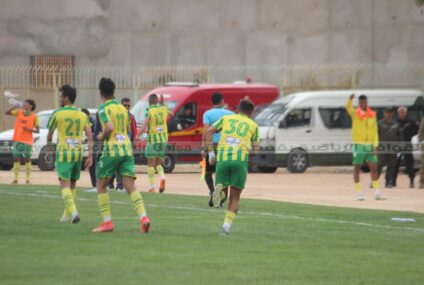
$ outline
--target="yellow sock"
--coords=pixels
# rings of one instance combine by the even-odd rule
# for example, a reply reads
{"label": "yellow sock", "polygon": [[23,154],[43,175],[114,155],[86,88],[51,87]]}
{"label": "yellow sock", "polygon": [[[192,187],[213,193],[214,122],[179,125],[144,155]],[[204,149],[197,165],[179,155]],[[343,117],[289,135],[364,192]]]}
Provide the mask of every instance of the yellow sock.
{"label": "yellow sock", "polygon": [[[76,189],[71,189],[72,194],[75,205],[76,203]],[[64,211],[63,216],[67,216],[66,217],[72,214],[69,212],[68,211],[66,207],[65,207]]]}
{"label": "yellow sock", "polygon": [[13,173],[14,171],[14,177],[16,181],[19,179],[20,166],[20,162],[14,162]]}
{"label": "yellow sock", "polygon": [[130,197],[133,203],[133,206],[140,218],[146,216],[146,213],[144,204],[143,199],[141,195],[138,191],[133,191],[130,195]]}
{"label": "yellow sock", "polygon": [[75,205],[74,200],[71,189],[69,188],[65,188],[63,189],[62,190],[62,197],[64,201],[65,208],[68,213],[75,214],[77,213],[77,210]]}
{"label": "yellow sock", "polygon": [[376,180],[372,182],[372,185],[373,189],[379,189],[379,182],[380,181]]}
{"label": "yellow sock", "polygon": [[100,212],[104,222],[111,221],[111,217],[110,202],[108,193],[101,193],[99,194],[98,195],[98,204]]}
{"label": "yellow sock", "polygon": [[163,169],[162,165],[158,165],[157,167],[156,165],[156,169],[161,179],[165,179],[164,169]]}
{"label": "yellow sock", "polygon": [[148,167],[148,180],[150,185],[150,189],[154,188],[154,177],[155,171],[154,167]]}
{"label": "yellow sock", "polygon": [[31,170],[31,162],[27,162],[25,163],[26,177],[26,181],[29,181],[30,180]]}
{"label": "yellow sock", "polygon": [[362,191],[360,182],[356,183],[355,184],[355,191],[357,192],[361,192]]}
{"label": "yellow sock", "polygon": [[224,226],[226,225],[231,226],[231,225],[235,219],[236,215],[237,214],[231,211],[227,211],[225,217],[224,222]]}

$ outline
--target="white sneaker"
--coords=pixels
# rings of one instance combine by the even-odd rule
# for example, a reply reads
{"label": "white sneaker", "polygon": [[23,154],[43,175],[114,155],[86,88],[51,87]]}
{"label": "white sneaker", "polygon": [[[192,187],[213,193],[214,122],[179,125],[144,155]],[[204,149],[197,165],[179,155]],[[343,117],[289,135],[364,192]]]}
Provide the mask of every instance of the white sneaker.
{"label": "white sneaker", "polygon": [[365,201],[364,196],[362,192],[358,193],[357,194],[357,200],[360,201],[364,201],[364,199]]}
{"label": "white sneaker", "polygon": [[68,223],[70,220],[68,216],[63,215],[59,221],[61,223]]}
{"label": "white sneaker", "polygon": [[126,193],[127,192],[126,189],[122,188],[122,189],[117,188],[116,192],[117,190],[117,192]]}
{"label": "white sneaker", "polygon": [[230,233],[230,229],[228,228],[222,227],[221,234],[221,236],[228,236]]}
{"label": "white sneaker", "polygon": [[381,193],[379,190],[376,190],[374,194],[375,201],[376,200],[386,200],[387,198],[382,194]]}

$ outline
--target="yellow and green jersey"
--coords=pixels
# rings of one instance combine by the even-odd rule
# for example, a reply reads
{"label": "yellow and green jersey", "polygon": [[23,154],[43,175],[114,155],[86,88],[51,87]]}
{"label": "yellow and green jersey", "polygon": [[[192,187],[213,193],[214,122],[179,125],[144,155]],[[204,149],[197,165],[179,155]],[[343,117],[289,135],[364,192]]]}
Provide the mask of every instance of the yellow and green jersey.
{"label": "yellow and green jersey", "polygon": [[146,110],[145,117],[149,118],[148,131],[148,137],[147,139],[149,143],[168,143],[167,117],[169,113],[168,107],[158,104],[155,105],[152,105]]}
{"label": "yellow and green jersey", "polygon": [[84,129],[90,126],[88,116],[79,109],[73,106],[65,106],[54,111],[48,123],[48,129],[52,132],[57,128],[57,136],[56,159],[60,162],[77,162],[82,161],[83,155],[83,137]]}
{"label": "yellow and green jersey", "polygon": [[99,107],[99,116],[101,124],[103,130],[105,129],[105,125],[108,121],[114,126],[113,130],[109,136],[109,137],[104,140],[103,145],[103,150],[102,155],[110,157],[117,157],[132,156],[132,145],[129,136],[128,132],[130,124],[130,119],[128,110],[122,105],[118,103],[114,100],[109,100]]}
{"label": "yellow and green jersey", "polygon": [[258,125],[251,119],[245,115],[239,114],[229,115],[224,116],[212,125],[219,131],[221,131],[221,137],[217,149],[217,161],[238,161],[247,162],[251,146],[251,142],[259,142]]}

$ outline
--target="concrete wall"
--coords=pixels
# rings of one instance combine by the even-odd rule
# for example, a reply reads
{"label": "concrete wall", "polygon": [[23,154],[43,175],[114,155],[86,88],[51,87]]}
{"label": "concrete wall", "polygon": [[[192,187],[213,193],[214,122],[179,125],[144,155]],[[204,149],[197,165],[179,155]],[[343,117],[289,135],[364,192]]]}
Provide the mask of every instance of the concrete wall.
{"label": "concrete wall", "polygon": [[327,63],[366,63],[373,62],[399,65],[411,63],[424,63],[422,52],[424,48],[424,10],[418,7],[413,0],[194,0],[0,0],[0,65],[11,64],[29,64],[29,55],[56,54],[76,55],[76,65],[91,64],[136,65],[196,65],[200,64],[221,65],[320,64]]}

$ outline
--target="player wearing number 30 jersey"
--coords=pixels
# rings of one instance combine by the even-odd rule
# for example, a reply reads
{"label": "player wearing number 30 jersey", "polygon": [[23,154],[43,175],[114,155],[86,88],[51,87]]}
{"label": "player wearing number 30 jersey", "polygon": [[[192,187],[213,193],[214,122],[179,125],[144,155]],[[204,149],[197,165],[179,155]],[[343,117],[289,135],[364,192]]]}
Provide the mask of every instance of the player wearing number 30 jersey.
{"label": "player wearing number 30 jersey", "polygon": [[[255,152],[259,146],[258,126],[250,117],[254,109],[253,103],[249,99],[245,99],[240,102],[239,108],[240,114],[234,115],[226,115],[212,125],[206,132],[206,140],[209,150],[209,161],[212,166],[217,160],[216,171],[216,180],[215,191],[213,194],[213,203],[215,207],[219,207],[221,200],[228,196],[228,189],[231,187],[230,201],[223,225],[222,233],[229,234],[231,225],[239,208],[239,201],[241,192],[245,187],[248,165],[249,154],[252,143]],[[212,145],[212,133],[221,132],[221,137],[217,149],[217,154],[215,155]]]}
{"label": "player wearing number 30 jersey", "polygon": [[85,131],[89,147],[88,159],[86,160],[85,167],[90,167],[92,162],[91,158],[92,144],[92,134],[88,116],[79,109],[73,106],[76,98],[76,89],[68,85],[63,85],[60,90],[62,93],[60,97],[61,108],[57,109],[52,115],[49,121],[48,126],[49,131],[47,141],[51,144],[54,131],[57,130],[56,160],[55,164],[59,179],[65,206],[65,210],[60,222],[68,222],[70,215],[72,223],[78,223],[80,219],[75,205],[76,189],[76,182],[80,177],[81,166],[83,158],[83,135]]}

